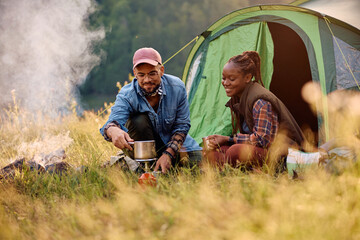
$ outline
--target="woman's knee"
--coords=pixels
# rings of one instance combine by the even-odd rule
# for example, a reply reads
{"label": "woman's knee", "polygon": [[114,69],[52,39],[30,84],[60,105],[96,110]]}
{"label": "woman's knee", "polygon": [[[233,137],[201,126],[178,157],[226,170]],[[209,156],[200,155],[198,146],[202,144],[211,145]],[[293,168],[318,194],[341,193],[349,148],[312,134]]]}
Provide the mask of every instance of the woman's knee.
{"label": "woman's knee", "polygon": [[245,164],[251,164],[261,165],[261,164],[263,160],[263,154],[259,154],[259,151],[262,152],[261,149],[258,148],[254,146],[247,144],[235,144],[230,147],[226,153],[226,157],[227,157],[232,165]]}
{"label": "woman's knee", "polygon": [[226,153],[226,156],[231,159],[237,159],[241,161],[245,161],[247,159],[251,158],[252,152],[252,150],[251,145],[243,144],[235,144],[231,146]]}

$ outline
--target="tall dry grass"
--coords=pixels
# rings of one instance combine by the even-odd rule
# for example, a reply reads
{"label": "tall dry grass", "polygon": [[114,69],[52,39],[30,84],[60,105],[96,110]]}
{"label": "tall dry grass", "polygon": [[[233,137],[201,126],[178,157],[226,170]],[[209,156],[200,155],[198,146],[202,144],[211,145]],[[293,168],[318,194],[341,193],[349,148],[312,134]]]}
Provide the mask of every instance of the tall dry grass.
{"label": "tall dry grass", "polygon": [[208,168],[203,171],[197,169],[179,169],[166,176],[159,176],[157,188],[142,188],[137,183],[137,176],[117,168],[99,168],[102,164],[118,151],[111,144],[104,141],[97,129],[106,121],[108,112],[101,116],[91,112],[85,112],[83,118],[73,115],[54,120],[21,110],[14,104],[1,119],[0,132],[0,168],[16,157],[23,156],[29,159],[40,151],[51,151],[60,146],[64,147],[67,155],[66,161],[75,167],[83,165],[89,167],[87,172],[71,171],[64,175],[39,174],[35,172],[24,171],[17,174],[13,180],[1,180],[0,185],[0,239],[200,239],[360,239],[360,171],[359,161],[349,165],[338,175],[329,174],[324,169],[315,167],[303,173],[303,180],[292,181],[286,173],[275,176],[264,172],[248,173],[228,167],[222,172]]}

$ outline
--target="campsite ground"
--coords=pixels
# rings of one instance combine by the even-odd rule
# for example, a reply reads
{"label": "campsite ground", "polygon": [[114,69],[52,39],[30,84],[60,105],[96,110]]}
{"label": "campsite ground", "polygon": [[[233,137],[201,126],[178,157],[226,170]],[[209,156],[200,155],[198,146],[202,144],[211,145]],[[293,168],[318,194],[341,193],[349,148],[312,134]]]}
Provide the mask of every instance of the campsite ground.
{"label": "campsite ground", "polygon": [[70,171],[67,175],[38,174],[34,172],[25,172],[17,174],[13,180],[1,180],[0,185],[0,239],[151,239],[352,239],[359,239],[360,235],[360,168],[359,161],[340,175],[331,175],[316,167],[303,174],[304,180],[292,181],[286,173],[276,177],[265,170],[259,173],[244,173],[236,169],[228,168],[222,173],[209,169],[202,173],[197,169],[181,169],[177,172],[158,178],[158,187],[142,189],[137,183],[137,175],[123,172],[117,168],[98,168],[118,151],[103,139],[97,129],[106,121],[106,116],[99,116],[92,112],[85,112],[84,117],[80,118],[74,115],[55,122],[49,119],[26,116],[14,107],[0,121],[0,167],[4,167],[11,158],[21,155],[29,159],[38,150],[47,151],[60,146],[65,147],[67,157],[66,161],[75,166],[84,165],[90,167],[87,172]]}

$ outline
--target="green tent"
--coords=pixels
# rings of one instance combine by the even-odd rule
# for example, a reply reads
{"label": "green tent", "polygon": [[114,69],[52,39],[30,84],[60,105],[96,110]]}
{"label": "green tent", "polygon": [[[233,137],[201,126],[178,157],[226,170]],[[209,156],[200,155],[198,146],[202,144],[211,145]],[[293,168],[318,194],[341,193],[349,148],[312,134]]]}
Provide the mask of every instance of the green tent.
{"label": "green tent", "polygon": [[[238,10],[226,15],[217,21],[201,34],[190,52],[185,65],[183,76],[187,89],[191,115],[191,126],[190,134],[200,143],[202,137],[215,133],[226,135],[231,134],[231,123],[230,110],[223,105],[229,100],[221,84],[222,69],[229,58],[248,50],[255,50],[259,52],[262,60],[261,72],[265,87],[269,89],[283,101],[298,122],[300,127],[309,127],[316,133],[322,124],[325,130],[321,137],[320,142],[326,141],[328,120],[326,113],[321,119],[313,114],[308,105],[301,97],[301,88],[306,82],[311,81],[319,82],[324,95],[338,89],[359,89],[360,71],[360,30],[339,20],[305,8],[287,5],[259,5]],[[325,99],[323,105],[327,104]]]}

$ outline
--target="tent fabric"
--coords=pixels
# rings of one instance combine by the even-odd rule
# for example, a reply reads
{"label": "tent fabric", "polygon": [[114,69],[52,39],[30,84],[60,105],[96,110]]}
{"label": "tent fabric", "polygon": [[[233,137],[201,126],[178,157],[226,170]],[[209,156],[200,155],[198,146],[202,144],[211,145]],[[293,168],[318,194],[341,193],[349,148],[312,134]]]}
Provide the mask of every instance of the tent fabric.
{"label": "tent fabric", "polygon": [[[229,99],[223,90],[221,84],[221,77],[222,69],[228,59],[247,50],[254,50],[259,52],[262,60],[262,77],[266,88],[271,90],[272,81],[281,81],[273,78],[274,62],[274,45],[279,46],[273,42],[272,31],[279,31],[275,33],[282,35],[281,28],[273,27],[269,29],[270,24],[279,24],[294,31],[300,38],[306,52],[310,76],[303,80],[319,82],[324,95],[338,89],[347,88],[353,88],[358,85],[356,79],[360,79],[359,72],[360,34],[359,30],[341,21],[308,9],[286,5],[261,5],[242,9],[224,16],[203,32],[191,50],[185,65],[183,76],[188,92],[192,126],[189,133],[200,143],[202,137],[214,133],[226,135],[231,133],[230,111],[223,106]],[[318,118],[319,128],[325,128],[325,139],[327,134],[327,117],[326,111],[322,119]],[[354,80],[349,75],[349,69],[345,67],[343,54],[349,63],[350,69],[356,72]],[[325,97],[322,104],[326,110],[327,104]],[[303,70],[293,66],[295,72]],[[293,86],[301,87],[301,83]],[[290,90],[288,91],[300,91],[300,89]]]}
{"label": "tent fabric", "polygon": [[[207,31],[211,31],[210,37],[228,26],[245,19],[249,19],[256,16],[261,16],[263,21],[269,21],[269,19],[266,19],[264,15],[269,15],[279,18],[272,20],[275,22],[280,22],[285,20],[286,18],[288,22],[294,22],[294,28],[298,28],[306,34],[311,40],[304,39],[306,45],[314,45],[314,49],[317,51],[316,55],[320,57],[314,59],[322,59],[322,56],[320,40],[320,35],[318,29],[318,17],[308,13],[307,12],[307,10],[301,8],[289,6],[272,6],[264,5],[266,6],[261,6],[246,8],[233,13],[226,16],[210,27]],[[316,79],[316,75],[317,69],[314,68],[313,78],[320,81],[325,79],[323,66],[322,65],[322,61],[318,60],[317,61],[320,76]],[[228,21],[224,22],[224,19],[231,17]],[[308,14],[304,16],[302,12],[306,12],[307,13]],[[187,71],[185,66],[184,74]],[[196,49],[196,44],[192,50]],[[183,80],[187,77],[183,75]],[[190,55],[188,59],[191,59],[191,52]],[[200,38],[198,42],[203,41]],[[290,11],[296,9],[298,11]],[[248,11],[253,10],[252,13]],[[300,35],[304,37],[304,34]],[[244,12],[244,14],[240,13]],[[313,64],[310,66],[314,66]]]}
{"label": "tent fabric", "polygon": [[[339,43],[340,48],[334,47],[335,59],[336,64],[336,89],[346,89],[355,88],[359,86],[360,74],[360,51],[358,51],[354,48],[340,39],[335,37],[334,40],[334,46],[338,45]],[[351,72],[354,74],[355,79],[353,79]],[[346,63],[344,59],[342,54],[344,54],[346,60]],[[350,66],[351,73],[348,68]]]}
{"label": "tent fabric", "polygon": [[[210,32],[211,34],[215,33],[228,26],[243,19],[247,19],[247,18],[255,16],[259,16],[266,12],[266,14],[271,14],[276,16],[276,12],[280,13],[284,11],[289,11],[294,13],[298,13],[302,12],[310,14],[314,14],[318,16],[322,16],[319,13],[309,10],[302,8],[292,6],[280,5],[262,5],[260,6],[255,6],[242,9],[233,12],[226,15],[217,21],[212,25],[204,32]],[[202,45],[205,40],[205,36],[200,36],[200,37],[194,46],[189,54],[184,70],[183,79],[186,79],[189,67],[194,56],[197,52],[198,48]],[[295,14],[291,15],[291,19],[296,18]],[[309,23],[305,21],[304,24],[305,26]]]}

